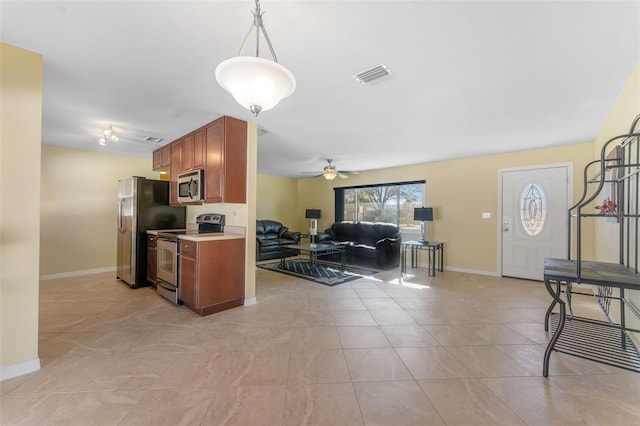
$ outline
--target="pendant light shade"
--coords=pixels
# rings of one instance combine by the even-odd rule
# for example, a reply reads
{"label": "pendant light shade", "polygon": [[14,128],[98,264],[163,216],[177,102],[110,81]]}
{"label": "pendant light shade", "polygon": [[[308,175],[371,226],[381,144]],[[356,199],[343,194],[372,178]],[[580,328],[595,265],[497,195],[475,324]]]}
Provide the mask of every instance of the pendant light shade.
{"label": "pendant light shade", "polygon": [[276,106],[280,100],[289,96],[295,91],[296,83],[293,74],[283,66],[274,61],[257,57],[239,56],[225,60],[217,66],[215,73],[216,79],[220,86],[232,94],[234,98],[239,104],[248,109],[256,116],[262,111],[266,111]]}
{"label": "pendant light shade", "polygon": [[[276,106],[280,100],[291,95],[296,87],[295,76],[287,69],[278,63],[275,53],[263,24],[263,19],[259,0],[255,0],[254,21],[241,46],[238,56],[225,60],[217,66],[215,73],[216,79],[220,86],[232,94],[234,98],[239,104],[248,109],[256,116],[262,111],[268,110]],[[273,60],[264,59],[259,56],[260,35],[261,31],[272,55]],[[256,57],[242,56],[249,39],[254,32],[256,37]]]}

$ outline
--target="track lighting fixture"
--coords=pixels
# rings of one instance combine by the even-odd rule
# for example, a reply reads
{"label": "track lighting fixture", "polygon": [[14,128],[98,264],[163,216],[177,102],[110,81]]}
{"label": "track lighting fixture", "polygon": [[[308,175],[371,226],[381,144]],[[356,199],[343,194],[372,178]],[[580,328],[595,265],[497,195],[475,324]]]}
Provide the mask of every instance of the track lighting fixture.
{"label": "track lighting fixture", "polygon": [[104,129],[103,131],[103,135],[99,140],[99,144],[103,146],[106,146],[108,141],[110,141],[117,142],[119,139],[117,135],[113,129],[112,125],[110,124],[108,129]]}

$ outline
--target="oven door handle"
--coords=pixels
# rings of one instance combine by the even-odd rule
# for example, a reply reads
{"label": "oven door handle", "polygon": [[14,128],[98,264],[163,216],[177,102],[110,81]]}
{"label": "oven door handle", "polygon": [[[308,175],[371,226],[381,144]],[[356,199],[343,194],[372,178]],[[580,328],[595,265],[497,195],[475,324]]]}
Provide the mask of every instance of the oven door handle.
{"label": "oven door handle", "polygon": [[161,287],[166,290],[173,292],[177,292],[177,287],[171,285],[161,280],[158,280],[157,285],[157,286]]}

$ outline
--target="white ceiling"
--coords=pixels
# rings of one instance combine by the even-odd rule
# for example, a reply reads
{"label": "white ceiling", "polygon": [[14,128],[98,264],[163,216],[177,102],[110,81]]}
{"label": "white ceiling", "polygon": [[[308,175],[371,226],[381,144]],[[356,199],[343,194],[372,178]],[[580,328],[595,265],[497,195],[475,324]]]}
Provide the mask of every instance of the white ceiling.
{"label": "white ceiling", "polygon": [[[320,171],[329,157],[340,170],[364,170],[592,141],[640,58],[640,1],[577,1],[261,1],[265,24],[279,61],[297,77],[297,90],[272,110],[264,112],[256,119],[259,129],[258,173],[294,177],[305,171]],[[1,41],[44,55],[43,144],[150,158],[157,144],[141,141],[145,136],[162,137],[166,143],[224,114],[251,121],[255,119],[215,82],[214,71],[218,63],[236,54],[252,22],[253,1],[45,1],[0,1]],[[368,86],[357,82],[351,76],[383,62],[393,71],[393,76]],[[111,122],[121,139],[102,148],[97,138]],[[244,54],[253,54],[256,45],[250,43]],[[270,57],[263,41],[260,56]]]}

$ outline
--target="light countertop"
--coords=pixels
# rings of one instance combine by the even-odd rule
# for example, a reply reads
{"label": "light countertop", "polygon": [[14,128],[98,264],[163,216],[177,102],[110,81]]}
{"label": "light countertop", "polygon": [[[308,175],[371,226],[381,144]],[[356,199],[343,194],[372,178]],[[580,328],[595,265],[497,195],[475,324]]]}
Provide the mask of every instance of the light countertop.
{"label": "light countertop", "polygon": [[163,232],[171,232],[184,231],[187,229],[161,229],[157,230],[147,230],[146,233],[152,235],[158,235],[158,233]]}
{"label": "light countertop", "polygon": [[193,234],[179,235],[178,238],[182,240],[186,240],[198,242],[209,241],[221,240],[236,239],[243,239],[246,237],[243,235],[231,233],[224,232],[226,233],[211,233]]}
{"label": "light countertop", "polygon": [[[241,239],[245,238],[245,228],[237,226],[225,226],[225,233],[199,233],[192,229],[186,229],[186,231],[194,231],[192,233],[177,235],[178,239],[193,241],[197,242],[233,239]],[[162,229],[158,230],[146,230],[147,234],[154,235],[161,233],[180,231],[185,231],[185,229]]]}

